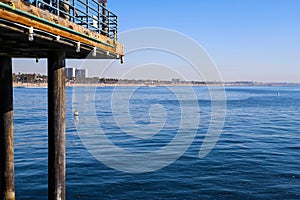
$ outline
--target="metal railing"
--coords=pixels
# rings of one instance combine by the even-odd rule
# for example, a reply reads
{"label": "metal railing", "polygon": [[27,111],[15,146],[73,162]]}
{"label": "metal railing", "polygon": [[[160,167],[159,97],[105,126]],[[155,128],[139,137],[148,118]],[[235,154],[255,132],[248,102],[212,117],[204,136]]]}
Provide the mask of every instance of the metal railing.
{"label": "metal railing", "polygon": [[96,32],[106,36],[115,40],[117,40],[118,26],[117,27],[118,20],[117,16],[99,3],[98,0],[69,0],[71,1],[65,0],[35,0],[35,5],[42,9],[48,10],[49,12],[69,20],[88,29]]}

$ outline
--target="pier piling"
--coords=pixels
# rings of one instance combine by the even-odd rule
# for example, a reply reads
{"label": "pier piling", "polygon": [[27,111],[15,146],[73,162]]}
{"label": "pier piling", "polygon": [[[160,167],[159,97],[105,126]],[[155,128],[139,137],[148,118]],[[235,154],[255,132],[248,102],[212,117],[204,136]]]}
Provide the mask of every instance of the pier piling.
{"label": "pier piling", "polygon": [[65,77],[65,52],[61,51],[56,51],[48,53],[48,200],[65,200],[65,185],[66,163],[66,136],[65,132],[66,126],[66,121],[65,117],[66,109],[66,100]]}
{"label": "pier piling", "polygon": [[14,179],[14,137],[13,114],[13,96],[12,65],[12,61],[11,57],[0,57],[0,174],[1,178],[0,185],[0,199],[7,200],[15,200]]}

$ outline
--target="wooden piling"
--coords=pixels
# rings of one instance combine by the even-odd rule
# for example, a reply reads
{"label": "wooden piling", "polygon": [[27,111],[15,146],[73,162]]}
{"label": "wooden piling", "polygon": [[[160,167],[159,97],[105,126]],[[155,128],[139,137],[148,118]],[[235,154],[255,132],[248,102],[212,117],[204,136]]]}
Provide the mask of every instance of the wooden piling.
{"label": "wooden piling", "polygon": [[66,136],[65,132],[66,126],[66,121],[65,117],[66,109],[66,100],[65,77],[65,52],[59,51],[55,51],[53,52],[49,52],[48,57],[48,200],[65,200],[65,185],[66,163]]}
{"label": "wooden piling", "polygon": [[14,137],[13,114],[13,98],[12,65],[12,61],[11,57],[0,57],[0,174],[1,178],[0,185],[0,199],[7,200],[15,200],[14,179]]}

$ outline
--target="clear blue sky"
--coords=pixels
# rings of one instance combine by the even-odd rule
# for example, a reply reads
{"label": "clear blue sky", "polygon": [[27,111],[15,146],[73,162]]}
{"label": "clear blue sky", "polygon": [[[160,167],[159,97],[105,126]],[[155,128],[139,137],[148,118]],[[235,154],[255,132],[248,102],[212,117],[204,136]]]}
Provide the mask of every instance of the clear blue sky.
{"label": "clear blue sky", "polygon": [[[239,80],[272,81],[300,82],[300,0],[184,0],[186,1],[172,0],[108,0],[108,7],[119,16],[119,31],[121,32],[136,28],[147,27],[159,27],[171,29],[184,33],[195,40],[205,48],[219,68],[224,80]],[[25,71],[20,62],[15,62],[15,71]]]}

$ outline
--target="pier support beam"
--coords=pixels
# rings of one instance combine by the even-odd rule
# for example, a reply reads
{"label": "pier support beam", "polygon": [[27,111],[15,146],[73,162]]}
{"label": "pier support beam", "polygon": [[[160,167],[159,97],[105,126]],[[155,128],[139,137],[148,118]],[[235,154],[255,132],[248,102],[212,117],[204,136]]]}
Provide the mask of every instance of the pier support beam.
{"label": "pier support beam", "polygon": [[66,163],[66,136],[65,132],[66,126],[66,99],[65,76],[65,52],[59,51],[49,52],[48,57],[48,200],[65,200],[65,185]]}
{"label": "pier support beam", "polygon": [[0,185],[0,199],[7,200],[15,200],[14,179],[14,137],[13,114],[13,98],[12,65],[12,59],[9,57],[0,57],[0,174],[1,178]]}

